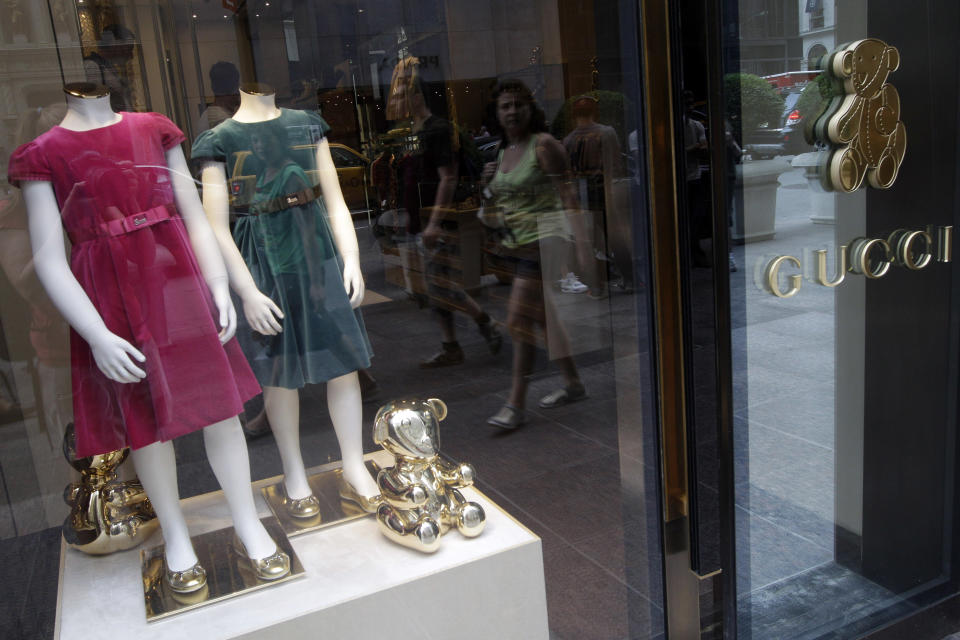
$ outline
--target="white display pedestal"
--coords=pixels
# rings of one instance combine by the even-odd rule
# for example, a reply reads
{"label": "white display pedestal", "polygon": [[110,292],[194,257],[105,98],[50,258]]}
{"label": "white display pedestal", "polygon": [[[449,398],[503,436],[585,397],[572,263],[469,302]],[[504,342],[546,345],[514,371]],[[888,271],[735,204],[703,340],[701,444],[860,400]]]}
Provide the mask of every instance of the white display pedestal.
{"label": "white display pedestal", "polygon": [[[478,538],[466,539],[453,530],[443,537],[440,550],[430,556],[388,541],[372,516],[294,538],[290,541],[305,567],[305,577],[268,589],[150,623],[146,623],[138,549],[96,558],[62,547],[55,638],[70,639],[84,637],[126,637],[138,639],[199,638],[205,640],[243,638],[297,639],[390,637],[479,639],[500,638],[548,639],[548,629],[541,540],[476,490],[464,489],[465,497],[483,504],[487,517],[486,528]],[[184,500],[184,509],[193,535],[230,526],[226,505],[219,492]],[[260,515],[270,514],[258,490],[277,479],[267,479],[254,485]],[[156,535],[146,545],[162,542]]]}

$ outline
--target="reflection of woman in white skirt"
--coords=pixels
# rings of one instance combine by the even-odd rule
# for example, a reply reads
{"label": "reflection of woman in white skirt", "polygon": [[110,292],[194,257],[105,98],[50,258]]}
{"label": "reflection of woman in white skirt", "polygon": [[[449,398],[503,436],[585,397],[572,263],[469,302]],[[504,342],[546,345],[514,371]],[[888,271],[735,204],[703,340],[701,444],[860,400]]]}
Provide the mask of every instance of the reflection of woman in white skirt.
{"label": "reflection of woman in white skirt", "polygon": [[[578,206],[566,180],[569,173],[568,158],[563,146],[547,133],[543,111],[537,106],[528,88],[521,81],[509,80],[500,84],[494,93],[497,121],[503,135],[497,161],[485,165],[483,179],[503,213],[507,236],[501,241],[501,252],[514,276],[506,321],[514,342],[513,377],[509,401],[487,422],[493,426],[510,429],[524,425],[526,393],[535,353],[534,338],[537,324],[544,331],[548,354],[560,367],[566,385],[539,399],[540,408],[556,408],[587,396],[573,361],[568,336],[557,315],[552,283],[560,278],[571,248],[567,211],[577,210]],[[582,264],[589,264],[590,248],[579,215],[569,220],[575,225],[578,255]]]}

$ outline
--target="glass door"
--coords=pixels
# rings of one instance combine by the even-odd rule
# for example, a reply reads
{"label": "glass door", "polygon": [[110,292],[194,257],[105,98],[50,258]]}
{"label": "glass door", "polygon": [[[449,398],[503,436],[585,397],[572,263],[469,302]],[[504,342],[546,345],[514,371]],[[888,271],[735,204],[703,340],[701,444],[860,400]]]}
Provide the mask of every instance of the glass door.
{"label": "glass door", "polygon": [[676,14],[679,65],[674,80],[683,102],[678,107],[678,169],[686,178],[680,240],[684,288],[690,456],[692,566],[703,579],[719,568],[714,600],[726,637],[857,638],[955,592],[955,533],[957,350],[957,274],[951,251],[957,215],[957,34],[960,18],[956,3],[879,0],[723,0],[706,9],[718,19],[702,27],[696,3],[686,3]]}

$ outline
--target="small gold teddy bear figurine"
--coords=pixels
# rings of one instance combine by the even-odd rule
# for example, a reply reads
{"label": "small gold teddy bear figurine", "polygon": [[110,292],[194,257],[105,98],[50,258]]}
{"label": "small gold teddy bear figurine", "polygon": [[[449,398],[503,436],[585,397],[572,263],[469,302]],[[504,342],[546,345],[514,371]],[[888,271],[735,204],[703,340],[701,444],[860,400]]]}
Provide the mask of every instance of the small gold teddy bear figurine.
{"label": "small gold teddy bear figurine", "polygon": [[873,188],[886,189],[893,185],[906,150],[907,139],[904,125],[900,120],[900,99],[896,88],[885,80],[899,67],[900,59],[897,49],[877,39],[865,39],[842,46],[823,59],[823,68],[837,83],[842,84],[844,95],[838,96],[815,125],[817,137],[835,147],[827,162],[826,183],[834,189],[845,192],[856,191],[865,179]]}
{"label": "small gold teddy bear figurine", "polygon": [[473,466],[467,463],[453,464],[440,458],[438,424],[447,416],[447,407],[441,400],[433,398],[426,400],[394,400],[380,408],[375,419],[374,441],[395,456],[396,465],[380,470],[377,479],[384,501],[378,508],[377,517],[382,532],[390,539],[405,546],[425,552],[434,552],[439,548],[441,535],[454,526],[466,537],[475,537],[481,533],[485,524],[485,513],[480,504],[466,500],[458,488],[473,485],[475,474]]}
{"label": "small gold teddy bear figurine", "polygon": [[71,510],[62,527],[62,535],[68,546],[91,555],[104,555],[133,548],[149,537],[158,527],[156,515],[139,480],[120,481],[116,470],[128,456],[130,450],[124,449],[85,458],[76,458],[74,432],[72,423],[66,430],[63,443],[63,452],[66,459],[81,475],[81,481],[71,483],[65,488],[64,499]]}

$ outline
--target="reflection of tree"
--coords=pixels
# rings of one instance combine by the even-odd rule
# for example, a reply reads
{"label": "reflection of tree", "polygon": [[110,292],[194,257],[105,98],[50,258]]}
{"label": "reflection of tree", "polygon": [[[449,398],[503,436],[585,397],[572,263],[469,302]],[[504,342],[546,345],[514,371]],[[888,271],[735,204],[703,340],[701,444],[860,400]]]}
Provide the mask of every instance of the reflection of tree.
{"label": "reflection of tree", "polygon": [[736,139],[740,140],[744,131],[751,131],[765,126],[779,127],[785,103],[784,98],[764,78],[748,73],[732,73],[724,77],[724,91],[726,98],[726,115],[730,122]]}
{"label": "reflection of tree", "polygon": [[809,117],[815,118],[819,116],[833,97],[838,94],[830,78],[825,74],[821,74],[814,81],[810,82],[805,86],[797,103],[797,108],[801,117],[805,119]]}

